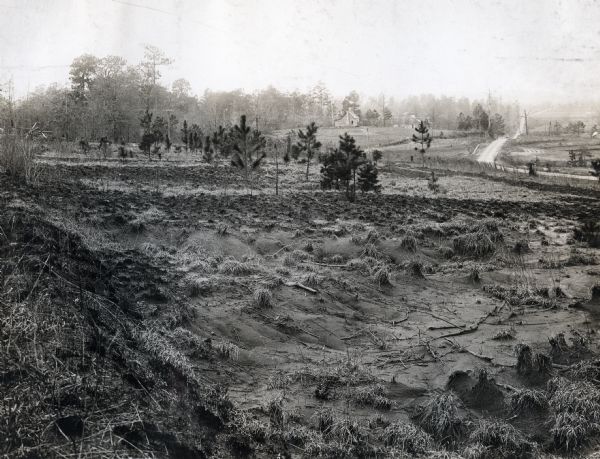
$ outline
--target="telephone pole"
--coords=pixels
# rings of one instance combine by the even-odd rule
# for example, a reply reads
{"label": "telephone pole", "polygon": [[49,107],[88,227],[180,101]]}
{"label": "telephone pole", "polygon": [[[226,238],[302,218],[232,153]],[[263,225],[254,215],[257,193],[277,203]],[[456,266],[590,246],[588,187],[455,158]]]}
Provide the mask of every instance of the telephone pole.
{"label": "telephone pole", "polygon": [[524,112],[525,128],[525,135],[528,135],[528,129],[527,114],[525,109]]}

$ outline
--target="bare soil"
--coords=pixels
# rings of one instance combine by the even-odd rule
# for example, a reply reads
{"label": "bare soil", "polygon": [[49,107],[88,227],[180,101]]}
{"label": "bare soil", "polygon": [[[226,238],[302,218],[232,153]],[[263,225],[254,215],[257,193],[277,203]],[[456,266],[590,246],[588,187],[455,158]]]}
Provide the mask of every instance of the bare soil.
{"label": "bare soil", "polygon": [[[318,192],[316,165],[309,183],[302,182],[302,164],[282,168],[280,196],[274,194],[274,166],[269,163],[250,194],[237,172],[225,165],[101,161],[92,164],[48,159],[40,184],[30,188],[0,177],[1,339],[0,384],[5,395],[0,451],[10,457],[146,457],[399,457],[524,457],[593,452],[596,430],[590,429],[581,445],[571,448],[552,433],[560,411],[547,381],[572,380],[572,366],[582,361],[596,362],[600,305],[592,287],[600,283],[600,251],[573,239],[573,230],[585,219],[598,219],[600,194],[592,190],[539,184],[526,180],[448,172],[440,176],[443,193],[430,193],[423,171],[390,164],[382,172],[383,195],[360,195],[354,203],[338,192]],[[461,428],[442,435],[425,422],[424,406],[441,394],[453,393]],[[515,415],[512,397],[525,389],[540,390],[552,406]],[[511,443],[488,434],[489,421],[511,425]],[[517,344],[528,346],[536,363],[546,356],[550,365],[522,367],[524,351]],[[596,388],[598,379],[585,380]]]}

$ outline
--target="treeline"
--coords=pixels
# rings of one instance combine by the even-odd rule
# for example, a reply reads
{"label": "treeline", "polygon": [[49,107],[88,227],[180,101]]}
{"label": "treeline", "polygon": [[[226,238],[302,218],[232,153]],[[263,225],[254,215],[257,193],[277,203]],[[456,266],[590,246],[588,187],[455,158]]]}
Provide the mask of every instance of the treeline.
{"label": "treeline", "polygon": [[190,83],[184,79],[178,79],[168,88],[161,82],[161,71],[172,62],[156,47],[146,46],[143,61],[132,65],[120,56],[99,57],[88,55],[79,56],[72,62],[69,72],[70,86],[64,87],[55,84],[35,90],[22,100],[12,103],[0,96],[0,127],[27,130],[35,125],[49,136],[58,139],[96,141],[104,137],[112,141],[139,142],[145,131],[139,120],[149,111],[165,122],[167,134],[174,143],[180,142],[179,135],[184,120],[204,131],[214,131],[219,126],[232,127],[243,113],[247,116],[248,123],[263,131],[297,128],[313,121],[324,127],[333,126],[336,118],[347,111],[352,111],[360,117],[360,124],[374,126],[415,125],[418,120],[425,119],[433,129],[459,129],[459,113],[471,114],[477,105],[486,107],[487,112],[500,114],[508,127],[518,122],[518,105],[504,104],[490,97],[487,101],[471,101],[465,98],[439,97],[424,95],[399,100],[382,96],[363,99],[355,90],[342,98],[334,98],[326,86],[320,82],[308,91],[283,92],[273,87],[251,93],[240,90],[228,91],[206,91],[200,96],[193,95]]}

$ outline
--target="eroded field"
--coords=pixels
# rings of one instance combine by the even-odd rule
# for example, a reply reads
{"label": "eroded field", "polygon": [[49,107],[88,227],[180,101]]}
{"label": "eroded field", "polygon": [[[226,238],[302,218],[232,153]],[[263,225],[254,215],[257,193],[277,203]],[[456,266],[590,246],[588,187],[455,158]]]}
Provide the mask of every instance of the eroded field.
{"label": "eroded field", "polygon": [[[422,172],[392,167],[382,174],[383,195],[362,195],[352,204],[342,194],[317,192],[317,166],[309,183],[302,182],[302,164],[282,169],[280,196],[274,196],[274,167],[269,164],[250,197],[235,172],[228,166],[128,163],[69,164],[50,161],[38,188],[17,187],[4,178],[0,198],[5,318],[30,313],[30,326],[14,337],[21,350],[10,349],[2,369],[2,388],[17,397],[24,376],[48,393],[35,413],[31,401],[21,400],[31,427],[23,431],[33,445],[41,438],[59,452],[67,448],[84,455],[171,453],[174,457],[239,456],[343,457],[348,456],[528,457],[591,450],[599,416],[597,342],[599,294],[591,289],[600,282],[599,250],[572,238],[582,219],[597,218],[600,198],[598,191],[551,190],[461,174],[441,175],[442,194],[432,194]],[[55,389],[44,388],[38,378],[51,376],[56,361],[83,380],[54,380]],[[42,428],[37,415],[50,422],[58,416],[77,425],[68,432]],[[79,318],[80,325],[65,337],[59,331],[70,313]],[[27,362],[25,376],[12,375],[17,359]],[[120,412],[120,422],[102,420]],[[105,368],[102,384],[95,372]],[[63,304],[60,314],[52,305]]]}

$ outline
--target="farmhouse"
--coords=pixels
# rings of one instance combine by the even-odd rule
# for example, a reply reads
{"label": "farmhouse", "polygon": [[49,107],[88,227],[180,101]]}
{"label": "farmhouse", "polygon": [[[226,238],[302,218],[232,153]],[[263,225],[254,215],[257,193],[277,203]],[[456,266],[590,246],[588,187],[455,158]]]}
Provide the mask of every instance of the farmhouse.
{"label": "farmhouse", "polygon": [[334,127],[354,127],[359,126],[360,117],[351,110],[347,110],[342,116],[334,121]]}

